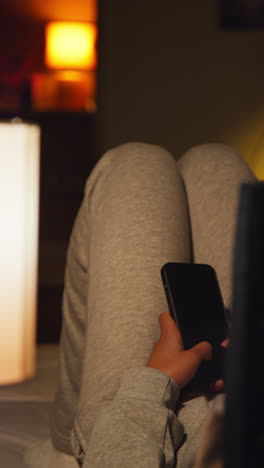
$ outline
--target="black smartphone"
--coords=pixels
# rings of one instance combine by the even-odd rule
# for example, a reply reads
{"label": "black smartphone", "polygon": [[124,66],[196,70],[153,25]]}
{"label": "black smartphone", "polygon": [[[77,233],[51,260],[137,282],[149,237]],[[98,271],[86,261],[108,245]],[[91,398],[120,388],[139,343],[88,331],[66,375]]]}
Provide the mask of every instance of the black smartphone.
{"label": "black smartphone", "polygon": [[187,349],[202,341],[207,341],[213,345],[213,361],[206,361],[201,373],[204,373],[203,379],[215,380],[213,379],[223,378],[225,350],[220,345],[223,340],[227,337],[228,331],[228,321],[216,273],[212,266],[206,264],[180,263],[172,262],[174,263],[166,263],[161,269],[161,275],[167,299],[170,314],[177,324],[181,332],[184,348]]}

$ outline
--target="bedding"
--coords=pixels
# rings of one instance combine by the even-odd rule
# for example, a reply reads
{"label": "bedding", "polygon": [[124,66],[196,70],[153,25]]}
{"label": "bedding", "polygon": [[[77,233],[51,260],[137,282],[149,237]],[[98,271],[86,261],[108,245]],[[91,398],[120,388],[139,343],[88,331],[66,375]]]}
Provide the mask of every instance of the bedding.
{"label": "bedding", "polygon": [[36,374],[33,378],[18,384],[5,386],[0,387],[0,458],[1,466],[8,468],[23,468],[23,454],[26,448],[30,447],[36,442],[47,439],[49,435],[49,416],[56,387],[58,371],[58,360],[59,344],[46,344],[37,346]]}

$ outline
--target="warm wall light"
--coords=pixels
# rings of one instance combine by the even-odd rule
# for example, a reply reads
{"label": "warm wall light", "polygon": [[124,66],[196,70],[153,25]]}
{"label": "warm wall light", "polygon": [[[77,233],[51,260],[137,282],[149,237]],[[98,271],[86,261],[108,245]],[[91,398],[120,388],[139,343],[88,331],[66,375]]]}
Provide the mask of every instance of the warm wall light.
{"label": "warm wall light", "polygon": [[37,265],[38,235],[39,179],[39,143],[40,135],[39,128],[35,125],[29,125],[22,123],[0,123],[0,210],[1,218],[0,241],[0,378],[0,384],[14,383],[29,377],[33,375],[35,370],[36,324]]}
{"label": "warm wall light", "polygon": [[95,24],[84,23],[62,22],[51,22],[46,27],[46,65],[50,68],[57,69],[90,70],[95,68],[96,64],[96,36],[97,30]]}

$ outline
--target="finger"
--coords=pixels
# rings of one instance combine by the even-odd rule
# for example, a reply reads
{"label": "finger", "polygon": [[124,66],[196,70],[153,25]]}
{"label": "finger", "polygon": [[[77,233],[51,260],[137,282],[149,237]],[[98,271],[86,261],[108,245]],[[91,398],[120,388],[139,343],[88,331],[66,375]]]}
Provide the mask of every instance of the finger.
{"label": "finger", "polygon": [[211,360],[212,358],[212,352],[213,350],[212,345],[208,342],[204,341],[199,343],[192,348],[191,349],[198,357],[201,363],[204,360]]}
{"label": "finger", "polygon": [[212,384],[211,385],[211,390],[215,393],[219,393],[224,391],[224,381],[219,379],[220,380],[218,380]]}
{"label": "finger", "polygon": [[177,325],[170,315],[169,312],[163,312],[165,313],[161,314],[159,318],[160,322],[161,334],[160,338],[163,339],[163,338],[167,340],[169,336],[170,336],[173,341],[179,345],[180,349],[183,349],[183,345],[182,338],[180,331]]}
{"label": "finger", "polygon": [[175,322],[172,318],[169,313],[170,312],[163,312],[159,317],[161,329],[165,331],[177,331],[179,334],[180,332]]}
{"label": "finger", "polygon": [[193,348],[183,351],[182,356],[182,362],[186,371],[186,375],[188,375],[187,383],[197,371],[203,361],[207,359],[211,359],[212,353],[212,346],[207,342],[201,342],[194,346]]}
{"label": "finger", "polygon": [[188,367],[190,374],[194,375],[200,366],[203,360],[207,360],[212,359],[212,345],[207,342],[201,342],[196,345],[192,348],[184,351],[186,368],[187,367]]}
{"label": "finger", "polygon": [[231,339],[227,338],[221,342],[221,346],[225,348],[227,348],[229,344],[230,340]]}
{"label": "finger", "polygon": [[170,321],[171,323],[171,320],[174,324],[175,322],[172,318],[169,312],[167,311],[163,312],[162,314],[160,314],[159,318],[160,316],[160,320]]}

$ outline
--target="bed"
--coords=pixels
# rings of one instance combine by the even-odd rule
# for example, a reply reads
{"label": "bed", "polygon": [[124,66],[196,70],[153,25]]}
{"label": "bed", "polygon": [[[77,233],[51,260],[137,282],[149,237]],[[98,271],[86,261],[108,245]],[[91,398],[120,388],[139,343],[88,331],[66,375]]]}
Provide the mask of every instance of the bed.
{"label": "bed", "polygon": [[57,381],[58,358],[59,344],[42,344],[37,346],[37,369],[35,377],[19,384],[0,387],[0,456],[1,466],[8,468],[21,468],[24,466],[23,459],[23,454],[25,449],[37,442],[48,438],[49,434],[49,417]]}

